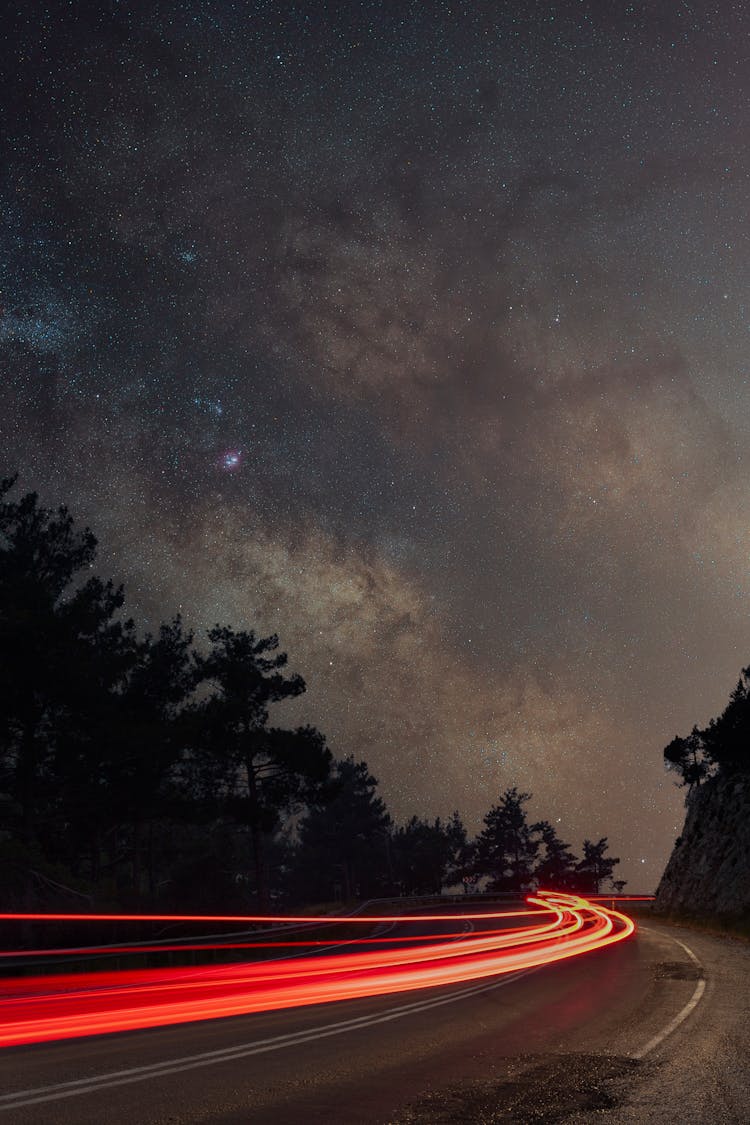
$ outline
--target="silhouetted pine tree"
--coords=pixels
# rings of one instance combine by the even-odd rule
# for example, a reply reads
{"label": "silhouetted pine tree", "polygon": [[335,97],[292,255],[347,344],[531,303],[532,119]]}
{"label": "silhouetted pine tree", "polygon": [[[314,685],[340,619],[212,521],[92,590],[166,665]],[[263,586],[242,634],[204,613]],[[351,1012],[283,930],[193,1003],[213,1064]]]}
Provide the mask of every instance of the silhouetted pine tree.
{"label": "silhouetted pine tree", "polygon": [[706,752],[703,735],[695,726],[690,735],[686,738],[675,737],[664,750],[664,756],[669,768],[676,769],[681,775],[684,784],[691,790],[702,782],[711,773],[711,762]]}
{"label": "silhouetted pine tree", "polygon": [[534,870],[534,876],[539,888],[543,890],[563,890],[574,885],[577,861],[568,844],[561,841],[552,825],[545,820],[534,825],[532,830],[539,838],[544,851]]}
{"label": "silhouetted pine tree", "polygon": [[607,837],[603,837],[596,844],[589,840],[584,840],[583,847],[583,857],[576,866],[575,888],[583,894],[599,894],[605,883],[611,880],[615,866],[621,862],[619,858],[607,856],[608,844]]}
{"label": "silhouetted pine tree", "polygon": [[740,678],[725,709],[719,717],[711,720],[707,728],[701,732],[704,753],[724,774],[750,774],[750,666],[742,670]]}
{"label": "silhouetted pine tree", "polygon": [[367,763],[350,756],[334,763],[330,782],[317,801],[300,820],[298,832],[299,841],[294,862],[295,883],[298,896],[308,901],[332,901],[339,893],[346,899],[381,895],[389,890],[393,879],[390,841],[391,819],[384,802],[376,793],[377,779],[370,774]]}
{"label": "silhouetted pine tree", "polygon": [[476,841],[474,862],[476,873],[490,877],[490,889],[498,891],[517,891],[530,887],[538,848],[538,841],[527,820],[524,806],[530,798],[529,793],[520,793],[516,787],[506,789],[502,795],[499,803],[491,808],[484,818],[484,828]]}
{"label": "silhouetted pine tree", "polygon": [[456,811],[447,823],[438,818],[433,822],[414,817],[394,831],[392,838],[393,869],[396,882],[401,892],[410,895],[440,895],[444,882],[453,880],[458,858],[466,844],[466,832]]}
{"label": "silhouetted pine tree", "polygon": [[193,788],[210,783],[215,792],[208,794],[239,822],[250,827],[258,901],[261,910],[269,906],[269,889],[264,853],[264,837],[276,828],[282,815],[313,799],[329,774],[331,757],[322,734],[310,727],[287,730],[268,727],[270,705],[299,695],[306,689],[301,675],[283,675],[287,654],[277,653],[278,637],[256,638],[255,633],[217,626],[208,633],[213,646],[208,656],[197,659],[201,681],[214,690],[193,712],[197,742],[193,749]]}
{"label": "silhouetted pine tree", "polygon": [[730,696],[728,704],[719,717],[711,720],[705,729],[695,727],[687,738],[675,737],[663,752],[667,767],[678,771],[684,784],[691,790],[717,771],[727,775],[750,773],[750,667],[742,669],[739,681]]}
{"label": "silhouetted pine tree", "polygon": [[50,851],[55,835],[65,828],[74,810],[64,807],[66,788],[60,777],[80,773],[96,788],[103,778],[102,742],[88,737],[92,728],[106,729],[113,706],[137,657],[133,622],[118,619],[124,599],[122,589],[87,574],[95,561],[96,539],[88,528],[78,532],[66,507],[51,511],[40,506],[35,492],[13,501],[7,497],[16,480],[11,477],[0,484],[0,736],[0,788],[11,795],[19,811],[18,833],[28,846],[38,841]]}

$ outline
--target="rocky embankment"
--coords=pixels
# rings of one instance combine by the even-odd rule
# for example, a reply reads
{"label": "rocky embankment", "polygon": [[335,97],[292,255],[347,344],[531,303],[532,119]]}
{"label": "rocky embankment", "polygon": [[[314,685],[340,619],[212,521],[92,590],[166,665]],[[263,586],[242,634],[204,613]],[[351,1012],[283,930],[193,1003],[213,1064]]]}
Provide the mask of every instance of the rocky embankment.
{"label": "rocky embankment", "polygon": [[719,774],[697,787],[688,797],[685,825],[677,841],[657,891],[654,909],[660,912],[720,916],[728,919],[750,917],[750,776],[725,777]]}

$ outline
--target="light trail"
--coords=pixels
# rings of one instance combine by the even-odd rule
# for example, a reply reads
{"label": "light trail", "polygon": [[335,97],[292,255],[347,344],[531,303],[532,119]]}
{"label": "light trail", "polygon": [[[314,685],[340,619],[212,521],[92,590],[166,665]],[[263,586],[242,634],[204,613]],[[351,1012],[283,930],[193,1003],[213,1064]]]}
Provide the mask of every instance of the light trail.
{"label": "light trail", "polygon": [[[9,961],[42,958],[59,958],[80,959],[105,956],[110,957],[151,953],[242,950],[315,948],[341,946],[425,942],[425,935],[402,935],[398,936],[371,936],[356,938],[328,938],[280,941],[217,942],[206,939],[199,941],[186,941],[125,944],[69,947],[55,947],[25,950],[0,951],[0,970],[5,959]],[[466,937],[466,930],[452,930],[434,936],[436,940],[450,942]],[[528,934],[529,928],[518,927],[484,931],[484,935]],[[538,928],[541,933],[550,927],[546,925]],[[540,914],[548,912],[534,911]]]}
{"label": "light trail", "polygon": [[[483,923],[526,915],[546,915],[546,921],[535,925],[461,934],[430,935],[415,942],[401,939],[400,948],[371,948],[377,939],[365,937],[347,943],[354,951],[327,956],[214,965],[72,973],[0,979],[0,1047],[123,1031],[459,984],[537,967],[591,952],[627,938],[636,929],[631,918],[576,895],[545,892],[529,898],[530,911],[491,912],[332,919],[304,917],[305,922],[329,926],[332,921],[401,922],[451,921]],[[4,920],[73,921],[68,915],[4,915]],[[237,916],[179,916],[181,921],[248,921]],[[175,916],[118,916],[119,921],[175,921]],[[114,916],[78,915],[75,920],[111,920]],[[142,953],[146,947],[135,943],[129,948]],[[280,916],[261,920],[281,922]]]}
{"label": "light trail", "polygon": [[548,913],[549,907],[527,910],[488,912],[477,915],[463,913],[372,915],[327,915],[323,916],[301,915],[206,915],[184,914],[126,914],[104,913],[0,913],[0,923],[21,921],[66,923],[71,922],[181,923],[186,922],[198,923],[307,924],[375,924],[397,922],[413,922],[458,920],[462,921],[472,917],[493,918],[523,917],[535,914]]}

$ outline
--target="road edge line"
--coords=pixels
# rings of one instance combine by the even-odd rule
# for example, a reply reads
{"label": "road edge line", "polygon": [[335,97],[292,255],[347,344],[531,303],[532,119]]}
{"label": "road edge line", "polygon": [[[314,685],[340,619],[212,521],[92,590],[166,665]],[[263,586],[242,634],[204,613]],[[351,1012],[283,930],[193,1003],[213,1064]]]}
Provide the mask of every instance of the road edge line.
{"label": "road edge line", "polygon": [[[639,1051],[631,1053],[630,1057],[639,1062],[660,1045],[690,1016],[704,995],[706,987],[706,979],[703,975],[698,981],[690,1000],[666,1026],[648,1041]],[[671,935],[665,935],[681,947],[688,955],[703,974],[705,970],[701,962],[695,953],[682,941]],[[640,927],[641,931],[650,932],[650,927]]]}

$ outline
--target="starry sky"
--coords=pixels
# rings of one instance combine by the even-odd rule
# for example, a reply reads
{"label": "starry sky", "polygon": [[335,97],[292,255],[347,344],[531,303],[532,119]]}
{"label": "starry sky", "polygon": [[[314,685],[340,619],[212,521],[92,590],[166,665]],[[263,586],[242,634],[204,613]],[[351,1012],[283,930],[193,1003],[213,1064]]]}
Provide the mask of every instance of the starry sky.
{"label": "starry sky", "polygon": [[0,190],[0,465],[52,505],[64,502],[99,535],[99,572],[125,582],[130,613],[150,629],[179,610],[201,636],[215,621],[277,633],[309,690],[284,716],[320,726],[336,754],[366,758],[394,815],[444,815],[458,806],[472,830],[505,786],[533,791],[532,814],[549,817],[572,844],[607,834],[632,891],[654,888],[683,819],[683,794],[662,765],[663,745],[721,710],[742,666],[750,662],[750,478],[749,11],[742,2],[414,2],[288,3],[199,0],[57,4],[28,0],[12,14],[2,50]]}

